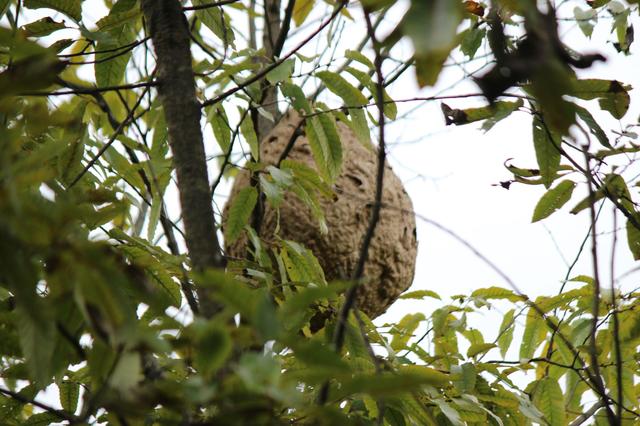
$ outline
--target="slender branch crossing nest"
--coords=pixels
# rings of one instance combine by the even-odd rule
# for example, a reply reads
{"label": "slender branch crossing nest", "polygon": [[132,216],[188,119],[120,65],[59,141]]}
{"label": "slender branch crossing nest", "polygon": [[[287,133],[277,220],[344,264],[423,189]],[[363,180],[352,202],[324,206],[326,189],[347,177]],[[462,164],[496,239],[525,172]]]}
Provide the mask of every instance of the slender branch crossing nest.
{"label": "slender branch crossing nest", "polygon": [[[313,252],[323,269],[327,279],[350,279],[357,264],[363,237],[367,229],[374,199],[377,161],[374,150],[366,148],[357,138],[351,129],[339,121],[337,127],[343,150],[342,169],[334,184],[335,198],[320,197],[320,204],[324,212],[328,232],[323,234],[317,221],[308,207],[293,192],[287,192],[280,207],[278,236],[283,239],[297,241]],[[385,167],[382,204],[380,215],[369,250],[364,272],[365,279],[359,290],[357,301],[357,307],[371,317],[380,315],[411,285],[414,274],[417,250],[415,217],[411,201],[402,184],[389,165]],[[302,119],[296,112],[288,112],[260,144],[261,163],[276,165],[281,155]],[[297,138],[287,158],[316,169],[308,141],[304,134]],[[278,218],[275,209],[266,204],[259,232],[260,237],[268,241],[273,240]],[[229,200],[223,212],[223,227],[228,216],[229,208],[238,192],[250,184],[249,172],[243,169],[236,177]],[[243,236],[225,247],[228,256],[242,258],[246,256],[247,238]]]}

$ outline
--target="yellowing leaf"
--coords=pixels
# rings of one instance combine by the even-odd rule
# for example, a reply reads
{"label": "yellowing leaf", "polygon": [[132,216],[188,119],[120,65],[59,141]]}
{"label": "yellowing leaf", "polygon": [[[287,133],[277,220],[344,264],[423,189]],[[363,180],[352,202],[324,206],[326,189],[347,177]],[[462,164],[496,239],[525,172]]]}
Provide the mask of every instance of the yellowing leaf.
{"label": "yellowing leaf", "polygon": [[306,19],[313,8],[315,0],[299,0],[295,2],[292,16],[296,26],[300,26]]}
{"label": "yellowing leaf", "polygon": [[393,327],[391,332],[393,336],[391,344],[391,348],[397,351],[404,349],[417,328],[425,319],[424,313],[416,313],[414,314],[407,314]]}
{"label": "yellowing leaf", "polygon": [[496,345],[492,343],[480,343],[478,344],[472,344],[467,351],[467,357],[470,358],[474,357],[479,354],[483,354],[496,347]]}
{"label": "yellowing leaf", "polygon": [[403,299],[423,299],[427,297],[429,297],[434,298],[439,300],[441,299],[439,295],[435,292],[430,290],[415,290],[417,291],[408,292],[403,294],[398,298]]}
{"label": "yellowing leaf", "polygon": [[505,299],[513,302],[523,300],[522,296],[517,295],[511,290],[505,288],[499,287],[490,287],[476,290],[471,293],[471,298],[481,298],[486,300],[493,299]]}

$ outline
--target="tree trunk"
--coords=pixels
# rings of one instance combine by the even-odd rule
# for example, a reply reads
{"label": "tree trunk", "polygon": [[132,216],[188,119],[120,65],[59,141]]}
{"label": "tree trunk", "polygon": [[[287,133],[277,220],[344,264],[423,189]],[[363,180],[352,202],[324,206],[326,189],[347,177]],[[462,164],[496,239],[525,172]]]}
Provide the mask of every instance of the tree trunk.
{"label": "tree trunk", "polygon": [[[187,248],[194,268],[200,270],[211,267],[220,268],[225,266],[216,232],[215,223],[211,200],[202,131],[200,126],[201,108],[196,96],[190,49],[190,33],[180,2],[176,0],[142,0],[142,8],[153,43],[157,58],[158,91],[164,111],[177,179]],[[207,316],[213,315],[218,308],[199,292],[201,313]]]}

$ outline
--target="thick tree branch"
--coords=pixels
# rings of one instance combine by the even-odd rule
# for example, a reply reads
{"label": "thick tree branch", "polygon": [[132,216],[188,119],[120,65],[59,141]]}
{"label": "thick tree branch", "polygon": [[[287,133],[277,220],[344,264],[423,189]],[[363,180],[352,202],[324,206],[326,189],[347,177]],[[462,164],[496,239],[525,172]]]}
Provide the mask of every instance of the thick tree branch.
{"label": "thick tree branch", "polygon": [[[201,110],[196,97],[194,76],[191,62],[189,29],[178,0],[143,0],[142,9],[149,28],[157,58],[158,82],[158,89],[168,127],[169,142],[172,150],[184,222],[186,243],[194,269],[200,270],[210,267],[224,267],[225,263],[216,234],[214,214],[209,195],[209,186],[202,132],[200,126]],[[201,312],[206,316],[212,316],[218,308],[201,296]]]}

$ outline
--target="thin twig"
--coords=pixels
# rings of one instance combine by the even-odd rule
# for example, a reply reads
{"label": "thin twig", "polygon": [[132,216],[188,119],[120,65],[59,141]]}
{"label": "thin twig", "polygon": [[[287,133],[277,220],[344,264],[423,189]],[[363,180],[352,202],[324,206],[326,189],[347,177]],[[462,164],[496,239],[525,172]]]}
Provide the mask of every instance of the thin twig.
{"label": "thin twig", "polygon": [[293,13],[294,5],[295,7],[296,0],[289,0],[285,10],[285,13],[281,25],[280,31],[278,35],[277,39],[273,47],[272,55],[274,58],[279,56],[282,51],[285,42],[289,31]]}
{"label": "thin twig", "polygon": [[595,404],[569,424],[569,426],[579,426],[591,418],[600,408],[604,406],[604,401],[600,400],[595,403]]}
{"label": "thin twig", "polygon": [[260,80],[271,71],[283,63],[292,56],[313,39],[328,25],[336,18],[342,9],[346,6],[347,2],[346,0],[342,0],[336,6],[331,16],[320,25],[313,33],[308,36],[290,51],[279,59],[255,74],[240,84],[222,93],[214,98],[205,101],[201,103],[201,107],[204,107],[218,103],[230,96],[255,82]]}
{"label": "thin twig", "polygon": [[[590,180],[588,180],[589,200],[589,209],[591,221],[592,259],[593,275],[593,290],[592,325],[590,335],[589,350],[595,383],[599,389],[605,389],[598,362],[597,334],[599,310],[600,306],[600,288],[597,243],[596,218],[596,214],[594,205],[596,201],[594,190]],[[609,404],[609,400],[603,395],[599,395],[605,405],[608,420],[611,425],[617,424],[617,419]],[[585,175],[588,179],[591,175],[590,160],[588,153],[588,146],[586,145],[582,147],[585,157]]]}
{"label": "thin twig", "polygon": [[218,7],[222,6],[239,2],[241,0],[220,0],[220,1],[194,6],[187,6],[182,8],[183,11],[192,11],[205,9],[209,8]]}
{"label": "thin twig", "polygon": [[33,399],[28,398],[24,396],[19,393],[0,387],[0,393],[5,395],[8,397],[20,402],[24,404],[30,404],[42,409],[51,414],[57,417],[62,420],[68,421],[72,424],[76,424],[81,422],[80,418],[74,415],[63,410],[60,410],[46,404]]}
{"label": "thin twig", "polygon": [[[377,163],[375,195],[375,204],[373,204],[368,226],[361,243],[358,261],[352,277],[353,284],[347,292],[344,303],[337,318],[337,323],[333,338],[335,349],[339,354],[344,343],[345,331],[351,309],[355,307],[359,283],[362,279],[370,245],[377,225],[379,221],[382,202],[385,162],[386,158],[384,105],[383,101],[384,79],[382,72],[383,57],[380,53],[381,47],[375,35],[375,31],[372,26],[369,12],[365,9],[364,13],[367,30],[371,39],[375,56],[374,64],[376,71],[376,84],[379,116],[378,121],[379,133]],[[327,381],[321,388],[318,402],[323,405],[327,400],[329,387]]]}
{"label": "thin twig", "polygon": [[135,111],[140,104],[146,92],[149,88],[147,87],[141,96],[137,100],[131,111],[123,121],[117,127],[109,139],[91,160],[87,163],[83,169],[70,183],[67,187],[67,190],[73,187],[95,164],[123,131],[125,127],[133,121]]}
{"label": "thin twig", "polygon": [[153,87],[157,85],[157,81],[152,81],[150,82],[142,82],[115,86],[95,87],[87,87],[75,86],[75,88],[68,90],[61,90],[49,92],[37,91],[30,91],[18,94],[20,96],[43,96],[50,97],[54,96],[91,94],[122,90],[129,90],[139,88]]}
{"label": "thin twig", "polygon": [[611,273],[610,282],[611,299],[612,311],[613,335],[615,352],[617,399],[620,403],[616,407],[617,425],[622,425],[622,413],[623,391],[622,360],[620,334],[617,302],[616,297],[615,274],[616,247],[617,243],[617,211],[614,206],[613,213],[613,236],[611,252],[610,275]]}

